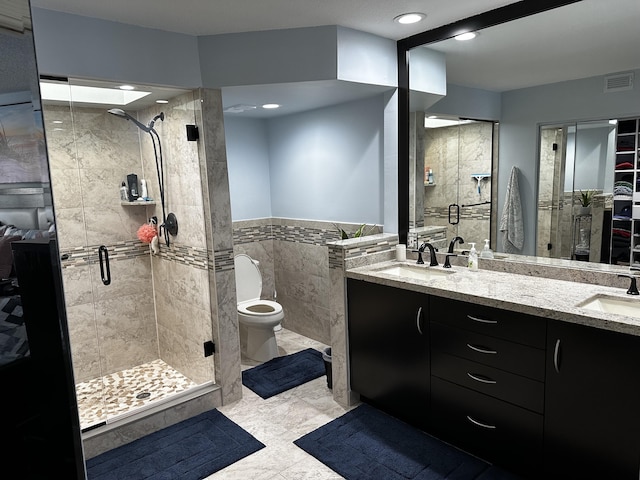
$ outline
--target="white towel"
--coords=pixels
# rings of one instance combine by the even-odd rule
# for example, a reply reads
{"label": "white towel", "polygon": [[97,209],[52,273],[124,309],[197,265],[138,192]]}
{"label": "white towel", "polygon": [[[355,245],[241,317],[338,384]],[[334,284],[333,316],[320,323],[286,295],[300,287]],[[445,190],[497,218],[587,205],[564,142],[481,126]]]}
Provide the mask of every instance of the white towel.
{"label": "white towel", "polygon": [[524,244],[524,228],[520,195],[518,181],[518,168],[513,166],[511,172],[509,182],[507,188],[503,213],[500,222],[499,229],[503,236],[504,253],[520,253]]}

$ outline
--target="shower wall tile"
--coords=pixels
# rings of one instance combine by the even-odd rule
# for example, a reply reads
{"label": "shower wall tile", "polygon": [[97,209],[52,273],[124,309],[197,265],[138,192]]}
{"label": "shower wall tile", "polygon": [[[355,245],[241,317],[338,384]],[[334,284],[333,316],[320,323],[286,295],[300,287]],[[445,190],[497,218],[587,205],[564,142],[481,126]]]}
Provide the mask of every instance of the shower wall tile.
{"label": "shower wall tile", "polygon": [[133,365],[138,365],[158,358],[158,347],[153,297],[141,294],[136,294],[95,302],[97,328],[100,341],[103,365],[103,374],[113,373],[127,368]]}
{"label": "shower wall tile", "polygon": [[84,303],[86,304],[67,305],[66,310],[69,332],[70,344],[73,362],[74,379],[76,383],[87,381],[101,376],[100,350],[99,345],[98,335],[94,318],[94,312],[93,303]]}
{"label": "shower wall tile", "polygon": [[53,187],[53,198],[55,209],[57,237],[60,250],[71,249],[78,246],[82,246],[86,244],[86,231],[84,225],[84,213],[82,207],[66,208],[58,208],[57,203],[55,189],[55,184]]}
{"label": "shower wall tile", "polygon": [[56,208],[68,208],[75,207],[79,204],[82,194],[81,184],[78,168],[50,168],[50,172],[52,187]]}
{"label": "shower wall tile", "polygon": [[111,284],[105,285],[101,282],[99,265],[97,262],[91,265],[94,295],[96,301],[115,299],[129,295],[141,295],[152,298],[153,294],[153,288],[149,255],[120,260],[110,260]]}
{"label": "shower wall tile", "polygon": [[179,298],[183,301],[204,309],[208,308],[209,304],[209,294],[207,286],[208,281],[206,270],[195,268],[175,262],[166,261],[165,259],[153,257],[154,281],[154,288],[157,295],[173,296]]}
{"label": "shower wall tile", "polygon": [[213,357],[204,357],[203,343],[212,340],[212,335],[209,309],[203,309],[175,297],[165,296],[157,298],[157,309],[164,313],[158,316],[158,328],[160,355],[168,363],[196,383],[210,382],[214,380],[214,368]]}
{"label": "shower wall tile", "polygon": [[223,115],[221,90],[199,89],[194,99],[196,105],[195,118],[200,130],[200,138],[198,143],[205,217],[207,248],[212,254],[214,261],[210,274],[209,290],[211,301],[212,323],[212,334],[217,346],[215,357],[215,372],[216,382],[221,385],[223,404],[239,400],[242,396],[239,338],[234,276],[233,275],[233,237]]}
{"label": "shower wall tile", "polygon": [[146,207],[124,206],[117,205],[113,206],[105,205],[104,206],[84,207],[86,235],[86,241],[88,245],[107,245],[136,238],[137,231],[140,226],[148,220],[145,211]]}
{"label": "shower wall tile", "polygon": [[223,403],[227,404],[242,399],[241,360],[239,330],[237,315],[237,305],[235,293],[235,277],[232,269],[225,271],[216,271],[214,275],[215,279],[214,283],[217,296],[216,314],[213,318],[213,337],[216,344],[215,363],[215,370],[216,382],[222,386]]}
{"label": "shower wall tile", "polygon": [[92,275],[92,266],[86,265],[75,266],[62,269],[63,286],[66,306],[68,307],[91,303],[93,302],[93,295],[91,275]]}
{"label": "shower wall tile", "polygon": [[[73,134],[73,121],[70,108],[43,104],[42,110],[46,132],[47,151],[50,168],[65,169],[74,169],[78,167],[76,147]],[[54,124],[53,121],[62,122],[61,124]]]}

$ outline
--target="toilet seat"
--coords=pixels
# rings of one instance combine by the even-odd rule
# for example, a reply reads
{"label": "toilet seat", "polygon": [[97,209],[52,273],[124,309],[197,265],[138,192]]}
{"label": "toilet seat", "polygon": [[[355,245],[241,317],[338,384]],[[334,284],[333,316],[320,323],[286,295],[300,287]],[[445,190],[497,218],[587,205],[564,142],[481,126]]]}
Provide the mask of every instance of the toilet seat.
{"label": "toilet seat", "polygon": [[256,299],[258,300],[250,300],[243,302],[237,304],[238,314],[242,316],[242,321],[247,324],[260,325],[264,324],[266,322],[274,322],[274,326],[284,318],[284,313],[281,305],[273,301]]}

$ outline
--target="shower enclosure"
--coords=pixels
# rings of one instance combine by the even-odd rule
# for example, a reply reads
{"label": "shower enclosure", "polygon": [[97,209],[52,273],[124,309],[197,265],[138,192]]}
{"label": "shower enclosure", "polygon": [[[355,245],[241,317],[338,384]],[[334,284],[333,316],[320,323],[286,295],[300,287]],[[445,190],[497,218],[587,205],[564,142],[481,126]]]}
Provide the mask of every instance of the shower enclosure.
{"label": "shower enclosure", "polygon": [[434,125],[428,124],[425,129],[424,167],[426,172],[424,180],[424,226],[447,226],[446,238],[451,239],[458,235],[464,239],[466,244],[475,242],[479,251],[485,239],[491,239],[492,170],[497,163],[497,128],[494,122],[453,118],[450,122],[441,121]]}
{"label": "shower enclosure", "polygon": [[[212,264],[208,254],[199,156],[197,142],[189,142],[185,134],[185,124],[196,124],[200,103],[190,91],[139,86],[128,92],[111,83],[68,79],[42,82],[43,106],[57,232],[62,262],[64,291],[81,424],[84,431],[123,419],[214,384],[214,366],[211,348],[212,328],[208,265]],[[143,125],[163,114],[163,120],[155,123],[164,158],[164,200],[180,222],[180,231],[167,246],[161,232],[158,253],[153,256],[148,245],[137,238],[138,229],[155,217],[162,222],[163,216],[153,144],[146,132],[133,123],[108,113],[112,108],[121,108]],[[146,180],[150,201],[121,201],[120,189],[129,173]],[[83,95],[98,87],[106,90],[100,93],[115,94],[112,100],[91,100]]]}

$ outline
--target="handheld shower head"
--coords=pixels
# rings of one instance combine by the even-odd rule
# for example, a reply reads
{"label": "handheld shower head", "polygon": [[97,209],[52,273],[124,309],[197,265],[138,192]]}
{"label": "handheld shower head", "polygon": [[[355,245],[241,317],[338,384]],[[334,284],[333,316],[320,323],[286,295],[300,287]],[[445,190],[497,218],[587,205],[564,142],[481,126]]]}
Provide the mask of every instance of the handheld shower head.
{"label": "handheld shower head", "polygon": [[142,130],[148,133],[151,131],[153,125],[145,126],[123,110],[115,108],[108,110],[108,114],[109,113],[131,121]]}

